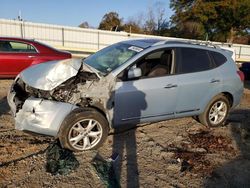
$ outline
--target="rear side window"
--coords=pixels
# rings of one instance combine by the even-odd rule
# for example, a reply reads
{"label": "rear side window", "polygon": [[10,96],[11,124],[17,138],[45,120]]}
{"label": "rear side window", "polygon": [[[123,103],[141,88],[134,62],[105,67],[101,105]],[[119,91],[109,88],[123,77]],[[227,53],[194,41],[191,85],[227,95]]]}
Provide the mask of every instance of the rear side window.
{"label": "rear side window", "polygon": [[32,45],[20,42],[8,41],[0,41],[0,51],[5,52],[18,52],[25,53],[23,52],[33,53],[37,51],[35,49]]}
{"label": "rear side window", "polygon": [[207,50],[192,48],[178,48],[177,62],[176,67],[176,73],[179,74],[184,73],[188,73],[204,71],[211,69],[214,67],[213,63],[212,63],[209,55]]}
{"label": "rear side window", "polygon": [[215,63],[217,67],[225,63],[227,60],[225,56],[217,52],[210,51],[210,53],[214,61],[214,63]]}

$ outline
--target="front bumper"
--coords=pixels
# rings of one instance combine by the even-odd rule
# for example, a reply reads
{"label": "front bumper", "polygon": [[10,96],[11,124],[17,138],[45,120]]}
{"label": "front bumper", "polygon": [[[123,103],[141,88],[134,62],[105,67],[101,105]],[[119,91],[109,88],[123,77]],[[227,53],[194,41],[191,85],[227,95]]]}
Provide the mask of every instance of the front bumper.
{"label": "front bumper", "polygon": [[49,100],[45,100],[40,98],[36,98],[30,97],[25,100],[21,108],[17,112],[17,107],[15,103],[15,92],[13,91],[8,94],[8,102],[15,120],[15,128],[19,130],[35,132],[35,133],[47,135],[52,136],[57,136],[59,130],[62,122],[69,113],[78,107],[72,104],[60,102]]}

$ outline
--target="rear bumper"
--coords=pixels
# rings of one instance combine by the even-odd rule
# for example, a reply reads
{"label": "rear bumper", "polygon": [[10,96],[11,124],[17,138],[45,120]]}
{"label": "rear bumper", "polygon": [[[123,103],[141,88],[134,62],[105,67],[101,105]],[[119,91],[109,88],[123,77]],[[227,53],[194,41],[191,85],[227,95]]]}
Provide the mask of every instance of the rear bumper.
{"label": "rear bumper", "polygon": [[17,112],[17,107],[15,103],[15,92],[10,92],[8,95],[8,102],[15,120],[15,128],[19,130],[26,131],[30,131],[35,133],[47,135],[52,136],[57,136],[58,132],[60,128],[61,124],[65,118],[73,109],[77,108],[77,106],[67,103],[59,102],[37,98],[31,98],[26,99],[21,108]]}

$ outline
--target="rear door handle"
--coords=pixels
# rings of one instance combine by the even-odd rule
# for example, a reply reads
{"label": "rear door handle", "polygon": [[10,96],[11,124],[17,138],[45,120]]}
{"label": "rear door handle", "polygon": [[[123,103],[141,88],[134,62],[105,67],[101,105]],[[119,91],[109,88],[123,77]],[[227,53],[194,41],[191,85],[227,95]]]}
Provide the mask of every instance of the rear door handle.
{"label": "rear door handle", "polygon": [[178,86],[175,84],[168,84],[168,85],[163,88],[169,89],[170,88],[174,88]]}
{"label": "rear door handle", "polygon": [[29,56],[28,57],[28,58],[32,58],[36,57],[31,55]]}
{"label": "rear door handle", "polygon": [[212,83],[217,83],[221,81],[218,79],[213,79],[209,82]]}

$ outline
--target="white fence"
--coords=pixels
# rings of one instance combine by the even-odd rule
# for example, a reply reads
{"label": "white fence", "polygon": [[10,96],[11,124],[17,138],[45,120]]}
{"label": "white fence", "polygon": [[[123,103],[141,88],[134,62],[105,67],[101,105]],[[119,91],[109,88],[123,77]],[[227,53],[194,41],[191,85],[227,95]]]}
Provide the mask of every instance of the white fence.
{"label": "white fence", "polygon": [[[154,38],[169,39],[184,40],[177,38],[163,37],[148,35],[143,35],[123,32],[119,32],[105,31],[94,29],[85,29],[76,27],[60,26],[56,25],[35,23],[23,21],[0,19],[0,36],[20,37],[25,38],[29,38],[44,42],[55,47],[76,52],[84,52],[91,53],[116,42],[117,42],[131,38]],[[239,61],[250,61],[250,45],[245,45],[233,44],[231,48],[234,48],[236,52],[236,59]],[[221,46],[228,46],[228,44],[224,43],[215,43]]]}

